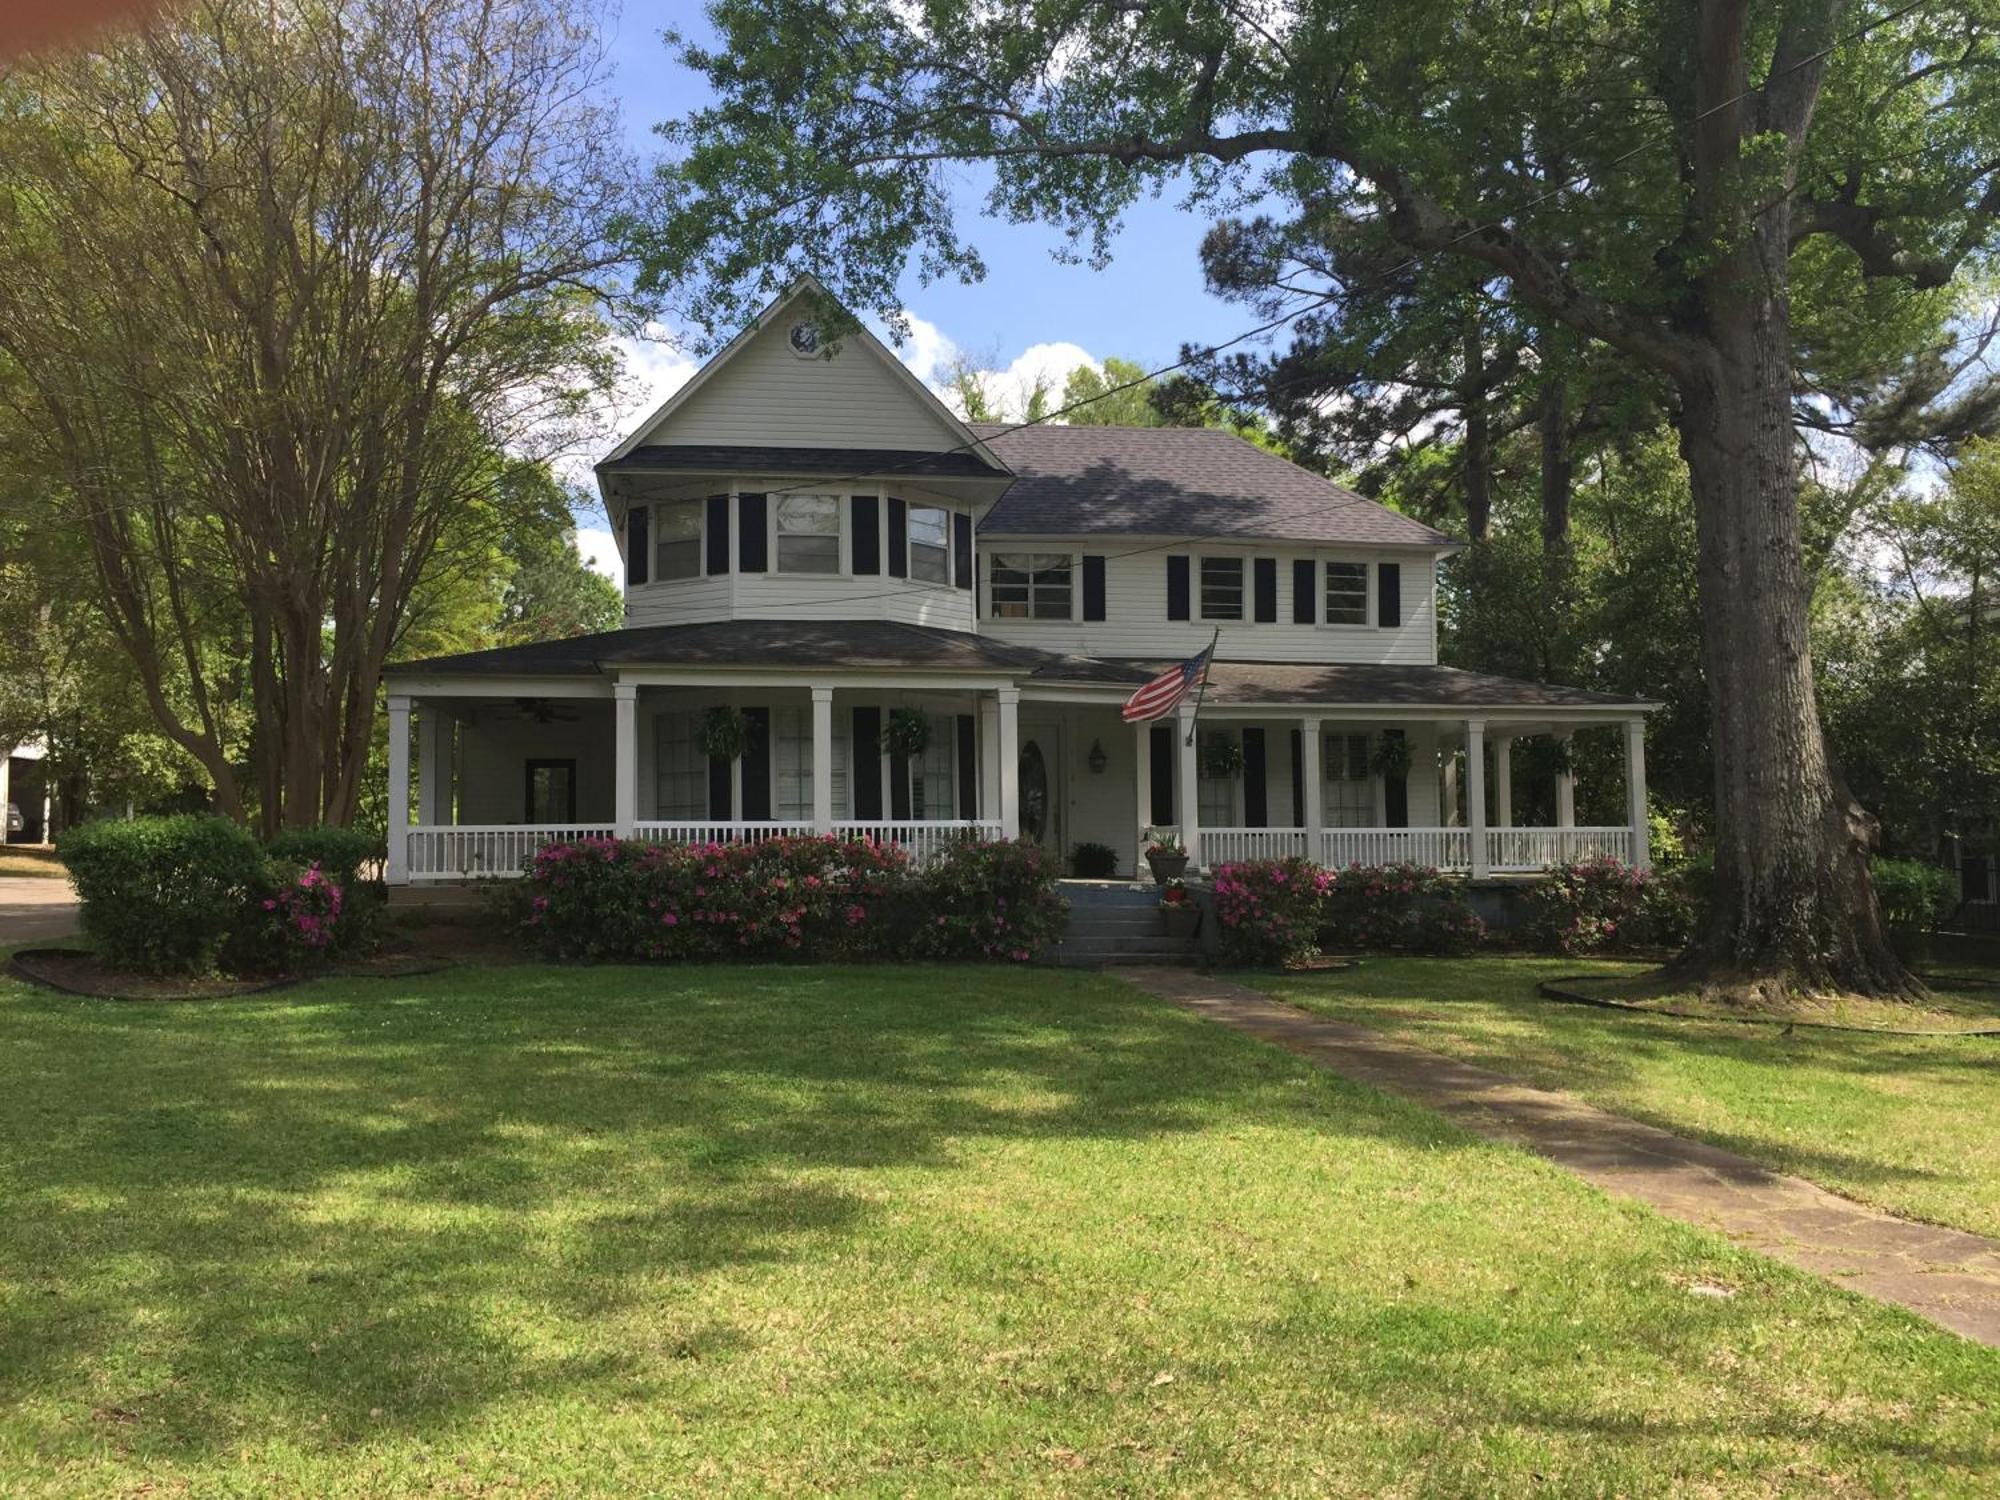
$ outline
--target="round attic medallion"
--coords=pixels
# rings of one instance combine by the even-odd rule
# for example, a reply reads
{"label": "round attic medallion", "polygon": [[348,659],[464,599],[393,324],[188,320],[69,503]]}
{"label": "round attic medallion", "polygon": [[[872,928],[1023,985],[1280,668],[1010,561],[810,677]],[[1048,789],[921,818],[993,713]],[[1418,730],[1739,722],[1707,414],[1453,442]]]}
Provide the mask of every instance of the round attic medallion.
{"label": "round attic medallion", "polygon": [[793,325],[789,332],[790,347],[795,354],[802,357],[809,357],[816,353],[819,345],[817,332],[811,323],[802,321]]}

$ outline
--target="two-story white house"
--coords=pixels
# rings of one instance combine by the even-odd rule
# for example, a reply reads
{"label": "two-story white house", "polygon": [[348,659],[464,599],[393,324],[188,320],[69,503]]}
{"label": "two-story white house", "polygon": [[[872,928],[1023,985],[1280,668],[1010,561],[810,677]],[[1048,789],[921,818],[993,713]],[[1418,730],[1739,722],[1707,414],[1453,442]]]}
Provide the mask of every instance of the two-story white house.
{"label": "two-story white house", "polygon": [[[966,425],[866,331],[819,349],[801,286],[776,302],[596,467],[627,570],[623,630],[403,664],[389,675],[390,883],[513,873],[541,842],[597,833],[677,842],[833,831],[899,842],[920,856],[946,838],[1031,838],[1063,853],[1098,842],[1136,873],[1146,828],[1178,829],[1199,866],[1261,855],[1302,854],[1332,866],[1410,859],[1483,877],[1601,852],[1645,864],[1644,703],[1437,665],[1437,569],[1453,540],[1221,430],[1047,426]],[[1511,742],[1522,735],[1566,735],[1597,725],[1623,729],[1629,814],[1622,827],[1573,827],[1574,788],[1558,784],[1556,828],[1513,826]],[[1193,740],[1191,702],[1163,723],[1125,724],[1119,707],[1139,684],[1219,640]],[[710,756],[704,715],[732,704],[751,733],[740,756]],[[922,754],[896,753],[882,731],[915,712],[931,730]]]}

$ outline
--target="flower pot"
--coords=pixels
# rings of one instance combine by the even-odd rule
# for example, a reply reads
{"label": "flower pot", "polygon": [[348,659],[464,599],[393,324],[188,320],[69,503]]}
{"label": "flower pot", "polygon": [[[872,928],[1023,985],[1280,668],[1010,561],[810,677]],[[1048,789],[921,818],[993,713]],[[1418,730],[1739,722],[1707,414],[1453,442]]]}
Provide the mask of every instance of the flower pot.
{"label": "flower pot", "polygon": [[1200,919],[1200,907],[1191,900],[1160,907],[1166,937],[1177,942],[1190,942],[1195,935]]}
{"label": "flower pot", "polygon": [[1186,853],[1157,850],[1148,850],[1146,856],[1147,862],[1156,882],[1163,884],[1183,876],[1189,864],[1189,857]]}

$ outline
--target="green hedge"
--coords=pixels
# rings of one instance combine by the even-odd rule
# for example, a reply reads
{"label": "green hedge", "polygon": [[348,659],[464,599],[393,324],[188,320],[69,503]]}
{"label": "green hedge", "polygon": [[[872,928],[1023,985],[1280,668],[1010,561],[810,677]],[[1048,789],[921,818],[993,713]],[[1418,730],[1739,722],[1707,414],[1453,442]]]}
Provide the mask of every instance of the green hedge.
{"label": "green hedge", "polygon": [[364,863],[381,858],[380,840],[364,830],[334,826],[282,830],[267,843],[267,849],[273,858],[302,869],[316,863],[323,873],[345,888],[360,880],[360,868]]}
{"label": "green hedge", "polygon": [[217,816],[181,815],[86,823],[60,834],[56,848],[81,901],[81,924],[110,964],[139,972],[162,974],[196,973],[212,969],[253,902],[262,901],[271,885],[270,861],[262,845],[244,828]]}

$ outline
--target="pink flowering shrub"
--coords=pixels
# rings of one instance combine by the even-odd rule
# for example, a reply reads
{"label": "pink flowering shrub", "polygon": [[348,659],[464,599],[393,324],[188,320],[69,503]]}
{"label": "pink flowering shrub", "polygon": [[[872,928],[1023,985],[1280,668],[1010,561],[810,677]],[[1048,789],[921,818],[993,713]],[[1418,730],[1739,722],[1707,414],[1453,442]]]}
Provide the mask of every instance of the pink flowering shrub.
{"label": "pink flowering shrub", "polygon": [[1332,877],[1328,871],[1303,859],[1292,857],[1222,864],[1214,874],[1214,894],[1219,952],[1225,962],[1239,965],[1264,966],[1300,961],[1319,952],[1319,934]]}
{"label": "pink flowering shrub", "polygon": [[584,961],[849,960],[919,956],[1024,959],[1040,944],[1056,876],[1036,850],[1034,861],[989,851],[1017,846],[965,845],[920,871],[898,846],[833,837],[786,837],[751,843],[681,845],[593,839],[546,846],[536,855],[510,905],[526,934],[550,957]]}
{"label": "pink flowering shrub", "polygon": [[1531,888],[1526,897],[1528,938],[1538,947],[1567,955],[1640,945],[1670,939],[1671,935],[1653,930],[1660,925],[1648,919],[1655,904],[1653,877],[1606,855],[1562,866]]}
{"label": "pink flowering shrub", "polygon": [[314,861],[300,870],[275,865],[261,895],[252,894],[250,908],[225,951],[225,967],[239,972],[288,973],[323,962],[342,937],[342,920],[347,901],[345,888]]}
{"label": "pink flowering shrub", "polygon": [[1334,873],[1325,911],[1327,937],[1342,948],[1397,949],[1445,954],[1468,952],[1486,940],[1487,926],[1469,906],[1463,884],[1431,867],[1411,862],[1374,866],[1351,865]]}

